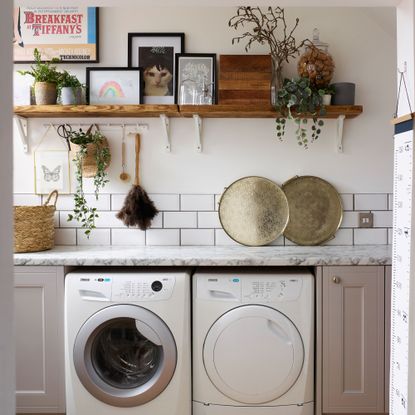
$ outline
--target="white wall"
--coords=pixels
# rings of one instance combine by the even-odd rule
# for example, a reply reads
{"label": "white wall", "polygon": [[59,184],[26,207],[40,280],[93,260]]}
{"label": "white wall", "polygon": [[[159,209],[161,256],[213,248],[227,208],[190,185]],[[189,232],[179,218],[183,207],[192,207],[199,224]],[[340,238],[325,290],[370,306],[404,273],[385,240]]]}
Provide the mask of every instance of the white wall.
{"label": "white wall", "polygon": [[12,264],[12,249],[11,245],[12,235],[12,182],[11,178],[12,172],[12,88],[12,61],[10,37],[12,32],[11,22],[12,8],[12,0],[3,0],[1,5],[0,22],[0,89],[2,93],[2,102],[0,114],[0,231],[0,335],[0,411],[2,415],[11,415],[15,413],[14,372],[14,342],[12,325],[13,315],[13,287]]}
{"label": "white wall", "polygon": [[[274,120],[230,119],[205,120],[204,125],[203,154],[194,152],[193,120],[172,119],[172,153],[163,152],[161,128],[157,119],[140,120],[149,123],[150,131],[142,139],[142,182],[148,191],[154,193],[217,193],[236,178],[253,174],[262,175],[281,183],[294,175],[309,174],[320,176],[332,182],[340,192],[372,192],[387,193],[392,191],[392,129],[389,122],[394,110],[396,69],[395,12],[392,8],[377,9],[361,8],[287,8],[287,14],[292,21],[297,15],[301,20],[297,38],[310,37],[314,26],[320,29],[322,39],[330,43],[330,50],[336,62],[335,81],[351,81],[357,84],[356,103],[364,105],[364,112],[359,118],[345,122],[344,154],[336,154],[334,141],[336,126],[334,121],[327,121],[322,135],[306,152],[298,146],[291,128],[282,144],[274,137],[275,125]],[[127,32],[181,31],[186,33],[186,52],[215,52],[219,54],[244,53],[243,45],[232,46],[231,40],[235,33],[228,28],[227,21],[235,13],[235,8],[200,8],[182,7],[168,8],[161,12],[159,8],[118,8],[102,9],[100,22],[101,66],[122,66],[127,64]],[[23,155],[18,137],[15,141],[15,193],[33,193],[33,154]],[[113,155],[109,192],[124,192],[130,187],[117,179],[120,171],[119,143],[117,132],[109,134]],[[33,149],[39,139],[44,121],[31,120],[31,145]],[[83,77],[84,65],[71,65],[70,69]],[[251,53],[267,53],[267,47],[254,47]],[[295,75],[295,62],[286,69],[286,75]],[[129,165],[132,169],[133,158],[130,150]],[[133,139],[128,143],[133,150]]]}
{"label": "white wall", "polygon": [[[405,69],[405,61],[407,70],[405,77],[408,88],[409,95],[412,107],[412,111],[415,111],[414,105],[415,91],[414,93],[415,79],[415,28],[414,26],[415,8],[413,0],[402,0],[397,9],[397,60],[398,66],[401,71]],[[402,86],[402,88],[399,104],[399,108],[398,115],[404,115],[410,112],[408,102]]]}

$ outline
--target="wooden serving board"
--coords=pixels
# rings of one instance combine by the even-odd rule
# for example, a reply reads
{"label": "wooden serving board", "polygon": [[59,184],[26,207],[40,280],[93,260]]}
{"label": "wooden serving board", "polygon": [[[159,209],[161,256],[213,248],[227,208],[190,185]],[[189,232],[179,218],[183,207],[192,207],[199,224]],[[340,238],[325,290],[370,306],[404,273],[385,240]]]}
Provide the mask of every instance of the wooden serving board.
{"label": "wooden serving board", "polygon": [[270,104],[270,85],[272,66],[270,55],[220,55],[219,74],[219,86],[218,90],[219,104]]}

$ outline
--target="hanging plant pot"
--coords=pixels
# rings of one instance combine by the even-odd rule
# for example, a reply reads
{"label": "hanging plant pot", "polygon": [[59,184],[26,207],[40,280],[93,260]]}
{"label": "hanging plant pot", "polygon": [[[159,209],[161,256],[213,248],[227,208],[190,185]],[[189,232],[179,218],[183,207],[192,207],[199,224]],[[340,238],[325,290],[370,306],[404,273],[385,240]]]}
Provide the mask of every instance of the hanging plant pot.
{"label": "hanging plant pot", "polygon": [[62,87],[61,89],[60,96],[61,104],[64,105],[80,105],[82,102],[82,88],[80,87]]}
{"label": "hanging plant pot", "polygon": [[[87,152],[85,157],[82,163],[82,174],[84,178],[91,178],[96,176],[98,168],[97,165],[97,152],[105,148],[109,148],[108,140],[104,136],[100,144],[96,144],[92,143],[87,145]],[[108,163],[105,169],[106,170],[111,162],[109,157]]]}
{"label": "hanging plant pot", "polygon": [[51,105],[56,104],[57,96],[57,87],[56,83],[44,82],[36,82],[34,86],[35,98],[37,105]]}

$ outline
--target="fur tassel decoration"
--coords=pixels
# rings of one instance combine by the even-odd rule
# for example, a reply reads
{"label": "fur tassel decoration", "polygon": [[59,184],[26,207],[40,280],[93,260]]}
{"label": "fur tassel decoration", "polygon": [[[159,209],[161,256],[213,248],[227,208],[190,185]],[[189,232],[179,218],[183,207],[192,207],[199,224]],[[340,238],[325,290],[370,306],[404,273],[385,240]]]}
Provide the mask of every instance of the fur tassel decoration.
{"label": "fur tassel decoration", "polygon": [[141,138],[139,134],[135,134],[135,153],[136,157],[135,168],[135,177],[134,184],[125,199],[123,208],[117,213],[116,217],[122,221],[127,226],[138,226],[141,230],[145,230],[149,228],[153,219],[159,212],[145,190],[140,186],[139,171],[139,158],[141,142]]}

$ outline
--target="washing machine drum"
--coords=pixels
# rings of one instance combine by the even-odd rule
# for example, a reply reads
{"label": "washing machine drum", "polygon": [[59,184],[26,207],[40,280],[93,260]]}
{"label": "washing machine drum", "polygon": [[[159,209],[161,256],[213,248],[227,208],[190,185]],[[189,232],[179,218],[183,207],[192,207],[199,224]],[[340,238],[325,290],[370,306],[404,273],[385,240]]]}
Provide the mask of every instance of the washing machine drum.
{"label": "washing machine drum", "polygon": [[285,394],[295,383],[302,370],[304,359],[304,346],[298,330],[290,319],[275,309],[266,306],[248,305],[235,308],[221,316],[212,326],[206,337],[203,352],[204,365],[210,380],[221,393],[238,402],[245,404],[264,404],[274,400]]}
{"label": "washing machine drum", "polygon": [[130,305],[114,305],[101,310],[88,319],[79,331],[75,341],[73,355],[75,370],[82,384],[95,398],[110,405],[120,407],[132,407],[141,405],[154,399],[166,388],[174,374],[177,360],[177,352],[174,338],[166,324],[156,315],[148,310],[138,306]]}

